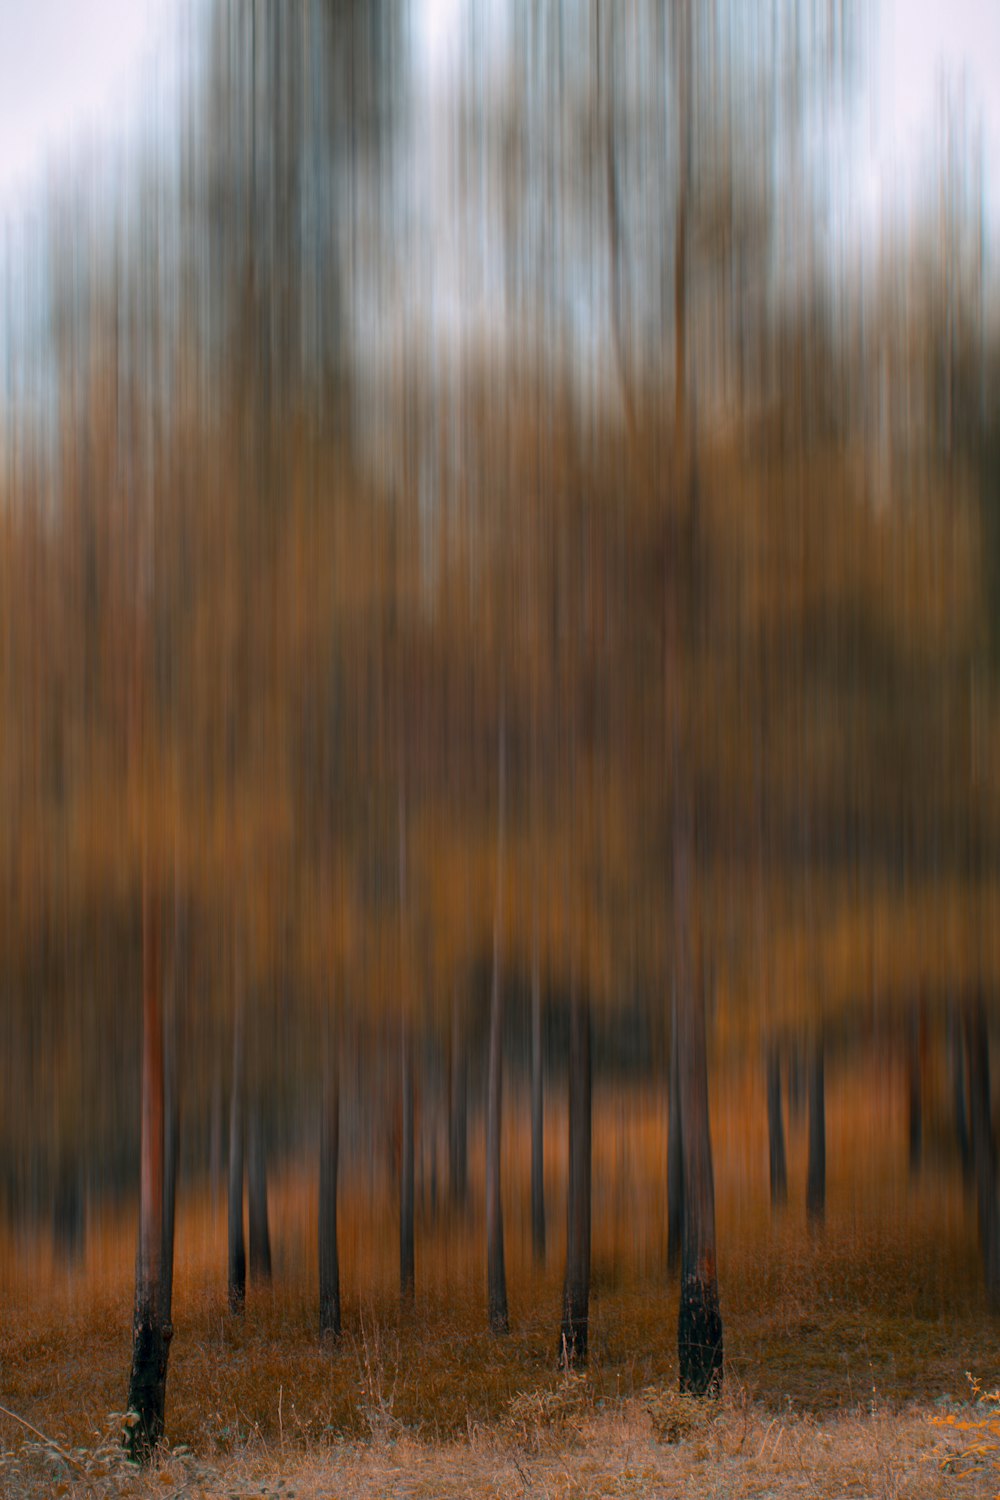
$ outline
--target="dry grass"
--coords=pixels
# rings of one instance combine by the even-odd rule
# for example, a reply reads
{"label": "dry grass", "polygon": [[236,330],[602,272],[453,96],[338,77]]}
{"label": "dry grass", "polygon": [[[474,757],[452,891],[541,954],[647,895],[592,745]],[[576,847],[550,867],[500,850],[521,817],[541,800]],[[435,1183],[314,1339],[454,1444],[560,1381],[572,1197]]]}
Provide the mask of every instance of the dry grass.
{"label": "dry grass", "polygon": [[550,1252],[544,1269],[533,1265],[523,1197],[524,1141],[512,1126],[505,1158],[510,1194],[507,1237],[512,1332],[501,1341],[486,1333],[481,1214],[425,1209],[419,1224],[416,1302],[409,1311],[398,1304],[393,1185],[347,1171],[342,1200],[345,1335],[338,1349],[321,1348],[316,1335],[315,1200],[312,1171],[283,1173],[273,1183],[275,1286],[251,1291],[245,1318],[234,1322],[225,1311],[223,1217],[204,1200],[182,1197],[167,1410],[169,1454],[148,1477],[125,1471],[117,1446],[128,1364],[134,1224],[128,1217],[91,1225],[84,1270],[69,1272],[54,1262],[46,1239],[0,1244],[0,1403],[38,1429],[34,1435],[0,1414],[0,1492],[161,1495],[882,1495],[993,1494],[1000,1488],[990,1408],[969,1405],[968,1369],[991,1390],[999,1375],[993,1331],[984,1315],[973,1211],[952,1176],[929,1169],[913,1184],[906,1176],[903,1099],[897,1074],[843,1081],[832,1067],[828,1083],[829,1192],[826,1230],[807,1235],[802,1204],[803,1129],[788,1132],[792,1203],[775,1219],[765,1201],[766,1150],[758,1088],[718,1075],[726,1104],[715,1111],[722,1286],[728,1380],[722,1401],[705,1405],[676,1396],[676,1291],[663,1276],[662,1099],[597,1097],[595,1132],[594,1281],[589,1369],[560,1376],[555,1367],[564,1248],[560,1238],[563,1116],[550,1111]]}

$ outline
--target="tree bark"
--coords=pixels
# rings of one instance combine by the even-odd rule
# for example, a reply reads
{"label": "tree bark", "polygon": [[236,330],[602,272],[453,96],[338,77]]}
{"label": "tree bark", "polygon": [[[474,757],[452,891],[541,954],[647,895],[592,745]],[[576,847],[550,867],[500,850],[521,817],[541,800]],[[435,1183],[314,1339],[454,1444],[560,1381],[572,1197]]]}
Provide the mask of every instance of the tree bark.
{"label": "tree bark", "polygon": [[992,1120],[988,1030],[984,1005],[980,997],[966,1017],[966,1031],[969,1072],[969,1098],[970,1140],[976,1184],[980,1246],[983,1260],[986,1297],[991,1314],[1000,1312],[1000,1203],[997,1190],[997,1152]]}
{"label": "tree bark", "polygon": [[248,1118],[248,1150],[247,1173],[249,1236],[249,1263],[251,1280],[256,1284],[269,1284],[272,1277],[272,1264],[268,1213],[266,1152],[258,1112],[259,1104]]}
{"label": "tree bark", "polygon": [[408,1023],[403,1021],[401,1075],[402,1113],[400,1191],[400,1287],[402,1301],[412,1304],[415,1288],[414,1215],[414,1110],[412,1056],[412,1047]]}
{"label": "tree bark", "polygon": [[825,1219],[826,1187],[825,1096],[823,1043],[821,1039],[816,1042],[809,1066],[808,1089],[808,1109],[809,1129],[806,1207],[808,1223],[814,1227],[820,1227]]}
{"label": "tree bark", "polygon": [[335,1340],[341,1336],[341,1314],[337,1206],[339,1155],[339,1064],[333,1049],[332,1039],[327,1036],[323,1059],[323,1092],[320,1149],[319,1214],[319,1276],[320,1334]]}
{"label": "tree bark", "polygon": [[774,1209],[784,1206],[787,1200],[787,1166],[782,1109],[780,1056],[776,1045],[772,1042],[767,1049],[767,1105],[769,1140],[770,1189],[771,1204]]}
{"label": "tree bark", "polygon": [[967,1182],[972,1178],[973,1165],[969,1126],[969,1118],[966,1100],[966,1072],[962,1030],[953,1002],[949,1009],[949,1032],[952,1078],[952,1096],[956,1136],[963,1177]]}
{"label": "tree bark", "polygon": [[170,981],[165,1002],[163,1024],[164,1084],[164,1151],[163,1218],[161,1259],[162,1315],[167,1324],[172,1322],[172,1298],[175,1232],[176,1187],[179,1149],[179,1093],[177,1060],[179,1021],[179,990],[186,986],[187,964],[187,932],[175,897],[174,937]]}
{"label": "tree bark", "polygon": [[531,1022],[531,1202],[533,1255],[537,1264],[544,1264],[546,1243],[544,1180],[544,1075],[543,1071],[541,991],[539,959],[536,946],[533,966]]}
{"label": "tree bark", "polygon": [[698,1395],[715,1394],[721,1386],[723,1367],[723,1336],[717,1276],[713,1170],[709,1113],[706,1024],[703,993],[694,976],[690,952],[690,860],[693,840],[687,796],[682,793],[675,806],[674,859],[675,942],[676,952],[678,1093],[682,1126],[682,1163],[684,1198],[678,1344],[681,1393]]}
{"label": "tree bark", "polygon": [[679,1067],[679,1051],[676,991],[675,985],[671,1003],[671,1053],[670,1057],[667,1186],[668,1227],[667,1254],[668,1274],[672,1277],[679,1271],[681,1258],[684,1202],[682,1126],[680,1098]]}
{"label": "tree bark", "polygon": [[468,1160],[467,1139],[468,1101],[467,1060],[464,1030],[456,991],[452,999],[449,1144],[449,1177],[452,1202],[456,1208],[465,1208],[468,1196]]}
{"label": "tree bark", "polygon": [[246,1259],[243,1220],[244,1152],[242,995],[237,992],[233,1040],[233,1072],[231,1090],[228,1180],[228,1303],[231,1314],[238,1316],[244,1311],[246,1288]]}
{"label": "tree bark", "polygon": [[160,997],[160,960],[159,907],[147,874],[143,871],[142,926],[143,972],[143,1019],[140,1212],[133,1326],[133,1352],[128,1394],[128,1410],[137,1420],[126,1428],[124,1444],[132,1460],[148,1462],[163,1432],[167,1365],[172,1326],[164,1316],[162,1284],[164,1176],[164,1094],[162,1017]]}
{"label": "tree bark", "polygon": [[909,1167],[912,1176],[919,1174],[922,1158],[922,1126],[923,1122],[922,1099],[920,1016],[915,1014],[911,1019],[909,1030],[907,1053],[908,1129],[908,1145]]}
{"label": "tree bark", "polygon": [[499,735],[499,765],[497,863],[497,883],[494,924],[489,1039],[485,1177],[488,1301],[489,1325],[494,1334],[503,1334],[509,1331],[500,1170],[502,1099],[502,993],[500,977],[500,946],[503,915],[505,766],[504,713],[501,708]]}
{"label": "tree bark", "polygon": [[560,1363],[567,1368],[586,1363],[588,1352],[589,1300],[591,1248],[592,1091],[591,1050],[591,1020],[589,999],[574,993],[571,1002],[569,1068],[569,1173],[567,1203],[567,1252],[560,1345]]}

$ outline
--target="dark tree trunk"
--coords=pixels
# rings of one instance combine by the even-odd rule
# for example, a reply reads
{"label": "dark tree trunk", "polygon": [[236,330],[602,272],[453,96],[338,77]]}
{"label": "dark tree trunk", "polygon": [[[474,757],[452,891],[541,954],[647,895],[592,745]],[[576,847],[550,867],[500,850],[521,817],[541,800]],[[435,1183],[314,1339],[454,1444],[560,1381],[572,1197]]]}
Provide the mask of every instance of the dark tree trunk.
{"label": "dark tree trunk", "polygon": [[907,1051],[908,1123],[908,1145],[909,1167],[912,1175],[917,1175],[920,1171],[922,1156],[922,1091],[920,1020],[915,1014],[910,1022]]}
{"label": "dark tree trunk", "polygon": [[985,1288],[991,1313],[1000,1313],[1000,1204],[997,1191],[997,1152],[992,1120],[988,1030],[984,1006],[980,998],[967,1016],[966,1029],[969,1076],[969,1109],[971,1148],[976,1184],[980,1246],[983,1259]]}
{"label": "dark tree trunk", "polygon": [[679,1064],[676,993],[673,994],[671,1009],[671,1044],[669,1094],[667,1206],[668,1210],[667,1269],[671,1277],[678,1273],[680,1265],[682,1244],[684,1199],[682,1126],[680,1101]]}
{"label": "dark tree trunk", "polygon": [[52,1211],[53,1250],[68,1266],[77,1266],[83,1258],[85,1231],[84,1198],[82,1176],[79,1166],[64,1159],[59,1167],[53,1198]]}
{"label": "dark tree trunk", "polygon": [[244,1311],[246,1287],[246,1259],[243,1220],[244,1162],[244,1139],[242,997],[238,992],[234,1020],[233,1071],[231,1091],[228,1181],[228,1305],[232,1315],[240,1315]]}
{"label": "dark tree trunk", "polygon": [[468,1163],[467,1140],[468,1094],[465,1035],[456,991],[452,999],[449,1144],[449,1177],[452,1202],[458,1208],[466,1207],[468,1192]]}
{"label": "dark tree trunk", "polygon": [[509,1326],[505,1266],[500,1167],[501,1114],[502,1104],[502,998],[495,958],[490,1011],[486,1137],[485,1198],[487,1244],[488,1310],[490,1328],[495,1334],[507,1333]]}
{"label": "dark tree trunk", "polygon": [[767,1104],[769,1140],[770,1190],[772,1208],[783,1207],[787,1200],[787,1167],[782,1110],[780,1058],[777,1046],[771,1043],[767,1051]]}
{"label": "dark tree trunk", "polygon": [[341,1332],[341,1316],[337,1205],[339,1158],[339,1075],[338,1060],[333,1051],[332,1041],[328,1038],[324,1049],[323,1066],[323,1090],[320,1153],[319,1212],[319,1287],[321,1336],[339,1339]]}
{"label": "dark tree trunk", "polygon": [[815,1045],[809,1065],[808,1084],[808,1116],[809,1126],[806,1206],[809,1225],[816,1227],[821,1226],[825,1217],[826,1194],[825,1092],[823,1043],[820,1039]]}
{"label": "dark tree trunk", "polygon": [[587,1363],[588,1349],[589,1301],[591,1244],[592,1086],[591,1063],[591,1021],[589,1000],[574,993],[571,1002],[569,1068],[569,1171],[567,1202],[567,1251],[559,1361],[566,1367]]}
{"label": "dark tree trunk", "polygon": [[257,1285],[270,1283],[272,1276],[272,1266],[268,1210],[266,1153],[260,1121],[256,1108],[248,1120],[248,1159],[247,1163],[249,1258],[251,1280]]}
{"label": "dark tree trunk", "polygon": [[503,913],[505,784],[505,737],[504,712],[501,706],[498,755],[499,765],[497,859],[497,883],[494,922],[488,1065],[485,1182],[489,1325],[494,1334],[505,1334],[509,1329],[500,1171],[502,1103],[502,1044],[503,1038],[502,991],[500,973],[500,948]]}
{"label": "dark tree trunk", "polygon": [[163,1432],[167,1365],[172,1326],[164,1315],[162,1288],[164,1172],[164,1097],[162,1017],[160,998],[160,973],[159,908],[144,872],[143,881],[143,1025],[140,1213],[133,1328],[133,1348],[127,1410],[137,1419],[126,1428],[124,1444],[132,1460],[148,1462]]}
{"label": "dark tree trunk", "polygon": [[163,1036],[164,1071],[164,1148],[163,1215],[161,1261],[162,1315],[167,1324],[172,1321],[172,1296],[174,1257],[176,1189],[179,1147],[179,1095],[177,1062],[179,989],[186,981],[186,934],[175,911],[172,971],[164,1013]]}
{"label": "dark tree trunk", "polygon": [[224,1133],[224,1101],[222,1067],[222,1049],[220,1045],[215,1051],[215,1065],[213,1070],[210,1101],[209,1136],[209,1178],[212,1201],[216,1202],[221,1190],[223,1163]]}
{"label": "dark tree trunk", "polygon": [[961,1163],[963,1178],[967,1181],[972,1178],[973,1165],[966,1094],[966,1070],[962,1030],[953,1004],[949,1011],[949,1023],[952,1081],[952,1090],[956,1137]]}
{"label": "dark tree trunk", "polygon": [[717,1274],[713,1169],[709,1112],[706,1023],[703,992],[694,975],[690,951],[690,862],[693,839],[687,800],[681,796],[675,805],[674,878],[678,1089],[682,1127],[683,1210],[681,1284],[678,1324],[680,1387],[683,1394],[703,1395],[719,1391],[723,1369],[723,1337]]}
{"label": "dark tree trunk", "polygon": [[415,1289],[414,1214],[415,1201],[414,1186],[414,1103],[411,1043],[408,1024],[403,1022],[401,1074],[402,1114],[400,1188],[400,1282],[401,1296],[404,1302],[412,1302]]}
{"label": "dark tree trunk", "polygon": [[533,1255],[536,1263],[542,1264],[545,1258],[546,1238],[544,1180],[544,1084],[542,1038],[542,1018],[540,968],[536,949],[533,966],[531,1022],[531,1202]]}

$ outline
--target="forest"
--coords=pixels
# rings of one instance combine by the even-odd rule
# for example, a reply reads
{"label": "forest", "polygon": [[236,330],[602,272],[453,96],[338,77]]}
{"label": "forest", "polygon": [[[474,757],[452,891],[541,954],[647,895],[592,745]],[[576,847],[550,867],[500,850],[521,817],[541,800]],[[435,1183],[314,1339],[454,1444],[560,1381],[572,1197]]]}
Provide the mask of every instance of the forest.
{"label": "forest", "polygon": [[191,0],[174,18],[186,58],[172,106],[123,161],[83,146],[4,241],[0,331],[0,1494],[991,1494],[1000,1482],[1000,1194],[996,1143],[1000,874],[1000,427],[1000,336],[983,135],[961,86],[943,85],[925,199],[859,246],[834,196],[872,36],[854,0],[564,0],[458,4],[432,57],[418,0]]}

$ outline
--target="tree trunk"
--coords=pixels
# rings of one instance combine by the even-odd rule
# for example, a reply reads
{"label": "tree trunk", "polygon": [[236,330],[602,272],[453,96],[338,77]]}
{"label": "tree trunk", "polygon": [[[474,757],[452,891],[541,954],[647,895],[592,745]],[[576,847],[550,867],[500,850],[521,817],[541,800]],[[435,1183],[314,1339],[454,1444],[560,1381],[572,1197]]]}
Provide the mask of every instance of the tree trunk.
{"label": "tree trunk", "polygon": [[233,1070],[231,1094],[228,1181],[228,1305],[232,1315],[240,1315],[244,1311],[246,1287],[246,1261],[243,1220],[244,1154],[242,995],[237,992],[234,1022]]}
{"label": "tree trunk", "polygon": [[826,1192],[825,1095],[823,1042],[818,1039],[810,1060],[808,1083],[808,1107],[809,1129],[806,1207],[808,1223],[814,1227],[821,1226],[825,1216]]}
{"label": "tree trunk", "polygon": [[456,990],[452,999],[449,1144],[449,1176],[452,1201],[456,1208],[465,1208],[468,1196],[468,1167],[467,1134],[468,1104],[467,1063],[464,1031]]}
{"label": "tree trunk", "polygon": [[414,1216],[414,1104],[411,1042],[408,1023],[403,1022],[401,1071],[402,1117],[400,1187],[400,1282],[401,1296],[404,1302],[412,1303],[415,1289]]}
{"label": "tree trunk", "polygon": [[783,1207],[787,1200],[787,1167],[782,1110],[780,1057],[777,1046],[773,1043],[768,1046],[767,1063],[767,1106],[769,1138],[770,1190],[772,1208]]}
{"label": "tree trunk", "polygon": [[920,1018],[915,1014],[911,1019],[908,1039],[907,1062],[908,1116],[908,1155],[911,1175],[919,1174],[922,1157],[922,1092]]}
{"label": "tree trunk", "polygon": [[502,995],[500,979],[500,946],[503,911],[505,759],[504,716],[501,708],[499,735],[499,765],[497,871],[497,885],[494,922],[488,1065],[485,1180],[489,1325],[494,1334],[503,1334],[509,1331],[500,1171],[502,1099]]}
{"label": "tree trunk", "polygon": [[569,1174],[567,1204],[567,1251],[559,1361],[566,1368],[586,1363],[588,1351],[589,1298],[591,1245],[591,1142],[592,1124],[591,1023],[589,999],[574,993],[571,1002],[569,1068]]}
{"label": "tree trunk", "polygon": [[248,1154],[247,1171],[249,1238],[249,1260],[251,1280],[256,1284],[269,1284],[272,1277],[272,1265],[268,1213],[266,1152],[258,1113],[259,1104],[248,1120]]}
{"label": "tree trunk", "polygon": [[133,1349],[127,1408],[136,1420],[126,1428],[124,1444],[132,1460],[148,1462],[163,1432],[167,1365],[172,1326],[163,1314],[162,1284],[164,1176],[164,1096],[162,1019],[160,999],[160,974],[159,907],[144,870],[142,927],[143,969],[143,1025],[140,1212],[133,1326]]}
{"label": "tree trunk", "polygon": [[339,1065],[333,1050],[332,1040],[328,1035],[323,1056],[323,1093],[320,1150],[319,1213],[319,1287],[321,1336],[339,1339],[341,1332],[341,1317],[337,1206],[339,1158]]}
{"label": "tree trunk", "polygon": [[671,1006],[671,1054],[670,1059],[667,1185],[668,1223],[667,1258],[668,1274],[672,1277],[679,1271],[681,1257],[684,1201],[682,1126],[680,1101],[679,1056],[676,991],[675,986]]}
{"label": "tree trunk", "polygon": [[962,1030],[952,1002],[949,1009],[949,1026],[952,1080],[952,1094],[956,1136],[963,1177],[967,1182],[972,1178],[973,1166],[966,1095],[966,1072]]}
{"label": "tree trunk", "polygon": [[966,1018],[967,1049],[969,1069],[969,1098],[970,1140],[976,1184],[980,1246],[983,1259],[985,1288],[988,1305],[992,1313],[1000,1313],[1000,1204],[997,1191],[997,1153],[992,1121],[988,1031],[983,1003],[980,998]]}
{"label": "tree trunk", "polygon": [[680,795],[675,808],[674,859],[678,1091],[682,1129],[682,1164],[684,1199],[678,1344],[681,1393],[699,1395],[717,1392],[721,1385],[723,1366],[723,1336],[717,1276],[713,1173],[708,1094],[706,1025],[703,991],[695,980],[690,951],[690,860],[693,841],[687,797]]}
{"label": "tree trunk", "polygon": [[171,979],[165,1004],[163,1026],[164,1082],[164,1151],[163,1216],[161,1262],[162,1315],[165,1322],[172,1323],[172,1295],[174,1256],[176,1188],[179,1146],[179,1095],[177,1061],[178,1039],[178,991],[186,984],[187,962],[186,935],[175,903],[174,936]]}
{"label": "tree trunk", "polygon": [[544,1086],[542,1040],[542,1020],[540,966],[536,947],[533,966],[531,1024],[531,1202],[533,1255],[537,1264],[544,1263],[546,1237],[544,1183]]}

